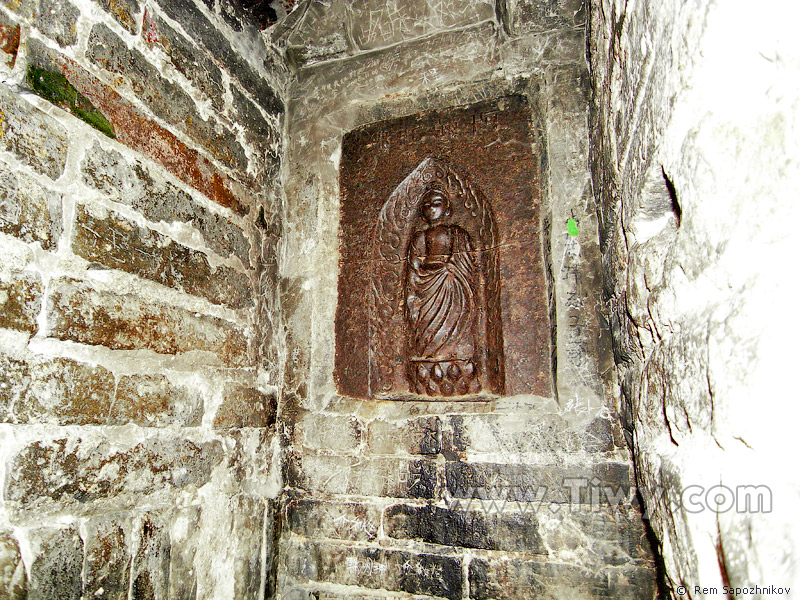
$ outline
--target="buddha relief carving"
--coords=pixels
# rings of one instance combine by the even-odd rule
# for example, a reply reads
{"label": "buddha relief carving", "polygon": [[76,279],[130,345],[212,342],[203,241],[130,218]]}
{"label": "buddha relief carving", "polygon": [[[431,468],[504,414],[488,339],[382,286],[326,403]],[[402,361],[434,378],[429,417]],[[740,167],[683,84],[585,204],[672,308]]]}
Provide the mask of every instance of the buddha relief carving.
{"label": "buddha relief carving", "polygon": [[475,288],[477,277],[477,266],[470,234],[460,226],[446,223],[452,212],[447,195],[434,184],[423,194],[419,210],[427,225],[423,229],[414,233],[409,246],[406,285],[406,308],[408,355],[408,375],[413,391],[421,395],[438,396],[462,395],[479,391],[480,385],[476,377],[475,346],[475,329],[476,315]]}
{"label": "buddha relief carving", "polygon": [[393,192],[380,213],[373,240],[369,345],[369,384],[371,397],[388,397],[409,395],[436,398],[503,394],[504,388],[502,328],[499,301],[500,284],[497,251],[497,229],[489,204],[481,192],[445,162],[429,156]]}

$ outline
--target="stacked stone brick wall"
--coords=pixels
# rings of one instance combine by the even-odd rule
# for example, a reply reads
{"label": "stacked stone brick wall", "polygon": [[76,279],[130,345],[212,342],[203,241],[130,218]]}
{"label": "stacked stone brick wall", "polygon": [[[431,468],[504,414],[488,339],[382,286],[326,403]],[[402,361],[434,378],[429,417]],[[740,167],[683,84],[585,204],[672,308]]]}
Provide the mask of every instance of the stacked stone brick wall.
{"label": "stacked stone brick wall", "polygon": [[589,35],[592,79],[592,171],[601,229],[605,301],[614,336],[614,350],[629,441],[636,453],[638,478],[674,598],[682,585],[691,598],[785,593],[799,584],[800,572],[791,557],[797,554],[797,487],[785,457],[794,452],[795,408],[784,386],[793,367],[791,349],[797,334],[793,278],[786,276],[794,246],[777,221],[790,224],[798,213],[793,192],[800,182],[795,156],[798,138],[798,52],[792,29],[785,21],[767,16],[797,12],[791,3],[773,2],[754,12],[736,3],[695,2],[631,3],[599,1],[592,4]]}
{"label": "stacked stone brick wall", "polygon": [[[286,203],[281,305],[287,331],[282,423],[287,454],[278,589],[285,600],[407,598],[487,599],[516,598],[653,598],[655,577],[641,514],[635,506],[631,466],[607,378],[612,366],[609,337],[600,320],[600,257],[588,170],[587,81],[584,58],[583,14],[580,3],[552,2],[543,14],[535,2],[477,2],[313,2],[301,7],[273,34],[296,69],[288,106]],[[334,319],[337,302],[339,203],[339,165],[343,134],[367,123],[513,94],[526,95],[532,110],[533,149],[544,175],[543,246],[548,266],[556,397],[517,396],[484,402],[406,402],[350,399],[337,393],[334,381]]]}
{"label": "stacked stone brick wall", "polygon": [[2,45],[0,100],[0,578],[0,595],[17,599],[144,598],[264,598],[273,587],[273,504],[280,489],[275,428],[280,368],[276,338],[260,335],[262,322],[277,328],[277,246],[280,230],[283,77],[258,31],[245,23],[230,5],[187,1],[32,0],[0,2]]}

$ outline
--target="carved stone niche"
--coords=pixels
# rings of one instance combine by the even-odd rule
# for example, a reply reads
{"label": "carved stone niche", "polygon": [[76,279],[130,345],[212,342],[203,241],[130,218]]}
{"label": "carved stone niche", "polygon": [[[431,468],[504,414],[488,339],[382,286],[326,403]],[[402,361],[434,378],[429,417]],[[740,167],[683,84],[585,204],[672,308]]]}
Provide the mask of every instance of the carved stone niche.
{"label": "carved stone niche", "polygon": [[434,400],[486,400],[508,394],[552,395],[551,340],[540,223],[540,173],[533,155],[530,111],[524,97],[512,96],[468,106],[419,114],[363,127],[345,135],[340,173],[341,205],[339,299],[337,308],[335,381],[341,394],[360,398]]}

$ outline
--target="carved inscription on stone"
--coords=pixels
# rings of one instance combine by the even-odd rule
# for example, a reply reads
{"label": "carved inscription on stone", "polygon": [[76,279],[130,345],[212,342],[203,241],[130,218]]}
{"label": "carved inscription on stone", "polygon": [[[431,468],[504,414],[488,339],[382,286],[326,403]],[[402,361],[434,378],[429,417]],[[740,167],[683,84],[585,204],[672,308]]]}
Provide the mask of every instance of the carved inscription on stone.
{"label": "carved inscription on stone", "polygon": [[370,351],[369,390],[371,396],[393,395],[407,391],[423,396],[438,397],[462,396],[485,391],[495,394],[503,393],[502,325],[497,308],[499,301],[499,280],[496,244],[497,228],[490,207],[483,194],[447,163],[434,157],[426,157],[393,192],[380,212],[373,239],[369,344]]}
{"label": "carved inscription on stone", "polygon": [[341,394],[360,398],[436,400],[485,400],[508,394],[534,393],[545,396],[552,393],[551,337],[540,219],[540,173],[532,151],[534,136],[526,98],[511,96],[460,107],[428,112],[369,125],[348,133],[343,140],[340,173],[341,206],[339,275],[334,379]]}

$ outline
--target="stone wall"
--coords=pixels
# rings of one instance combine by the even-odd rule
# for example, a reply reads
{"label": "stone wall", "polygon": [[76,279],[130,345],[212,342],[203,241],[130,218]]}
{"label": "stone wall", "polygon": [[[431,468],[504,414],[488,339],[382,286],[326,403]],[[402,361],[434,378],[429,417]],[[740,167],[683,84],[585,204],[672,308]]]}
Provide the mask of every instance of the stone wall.
{"label": "stone wall", "polygon": [[800,585],[797,563],[797,484],[786,459],[794,453],[796,409],[785,384],[794,367],[791,348],[799,330],[793,315],[794,289],[789,262],[794,250],[788,229],[797,215],[798,162],[798,50],[791,24],[798,10],[791,2],[769,2],[754,12],[740,3],[691,2],[637,3],[598,1],[592,4],[590,23],[592,87],[592,170],[601,228],[605,292],[628,434],[636,454],[638,478],[674,595],[682,584],[690,597],[740,596],[729,587],[785,588]]}
{"label": "stone wall", "polygon": [[[284,48],[294,68],[287,111],[286,198],[281,274],[281,301],[286,327],[286,366],[281,416],[287,454],[278,589],[286,600],[357,598],[510,598],[535,597],[652,598],[655,578],[640,513],[632,504],[632,472],[611,389],[612,364],[610,338],[601,321],[600,256],[588,169],[587,80],[583,15],[580,3],[550,2],[390,2],[306,2],[273,32],[273,40]],[[532,137],[542,179],[543,250],[549,293],[555,395],[551,397],[521,395],[484,402],[433,402],[358,400],[337,394],[334,377],[335,323],[339,269],[339,167],[344,133],[366,124],[429,110],[465,105],[511,94],[522,94],[533,108]]]}
{"label": "stone wall", "polygon": [[280,224],[284,73],[259,34],[227,3],[180,1],[33,0],[0,2],[3,82],[0,86],[0,382],[0,595],[17,599],[263,598],[273,588],[273,503],[281,488],[275,429],[280,365],[277,341],[277,246]]}

